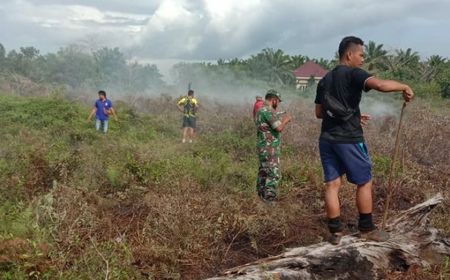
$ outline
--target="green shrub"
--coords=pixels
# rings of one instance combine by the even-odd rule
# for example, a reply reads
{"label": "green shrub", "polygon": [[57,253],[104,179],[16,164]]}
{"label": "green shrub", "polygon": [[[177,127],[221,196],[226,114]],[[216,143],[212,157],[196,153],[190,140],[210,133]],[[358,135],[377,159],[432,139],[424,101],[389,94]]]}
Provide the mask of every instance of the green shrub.
{"label": "green shrub", "polygon": [[[174,100],[165,97],[145,99],[134,107],[124,102],[115,102],[120,122],[111,121],[110,131],[106,135],[96,131],[86,118],[91,108],[68,100],[63,91],[48,98],[0,96],[0,182],[0,239],[23,239],[31,257],[25,261],[15,260],[0,270],[0,279],[25,279],[31,277],[42,279],[90,279],[105,278],[107,272],[110,279],[196,279],[208,277],[226,268],[280,252],[285,248],[319,241],[327,231],[323,221],[323,187],[322,170],[317,149],[317,141],[320,125],[309,113],[311,100],[302,100],[289,109],[301,119],[290,124],[283,136],[281,167],[280,202],[269,210],[256,196],[255,187],[258,165],[255,147],[255,127],[248,113],[249,104],[225,107],[220,104],[206,104],[199,118],[198,136],[192,144],[181,144],[180,114],[173,105]],[[426,108],[409,107],[404,131],[408,135],[403,158],[404,169],[397,167],[395,177],[408,183],[408,188],[393,197],[392,212],[400,210],[398,201],[412,203],[421,202],[428,194],[440,191],[448,195],[446,178],[438,171],[450,163],[440,152],[450,149],[445,139],[449,137],[448,106],[428,103]],[[386,180],[391,162],[386,141],[392,142],[391,124],[374,121],[366,129],[370,136],[375,179]],[[448,234],[448,200],[443,207],[436,210],[432,219],[434,225]],[[342,188],[342,213],[354,213],[354,188]],[[40,242],[48,245],[48,255],[41,257],[38,249]],[[439,271],[446,276],[449,270],[443,265]],[[383,198],[376,195],[375,205],[380,205]],[[382,96],[386,102],[393,102],[389,96]]]}

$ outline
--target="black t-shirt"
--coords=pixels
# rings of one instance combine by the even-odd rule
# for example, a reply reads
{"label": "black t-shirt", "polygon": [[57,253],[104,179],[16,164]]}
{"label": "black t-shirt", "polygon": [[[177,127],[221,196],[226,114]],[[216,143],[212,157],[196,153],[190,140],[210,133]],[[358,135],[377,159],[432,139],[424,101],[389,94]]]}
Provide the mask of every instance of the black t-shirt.
{"label": "black t-shirt", "polygon": [[[359,104],[361,100],[362,90],[367,91],[371,89],[365,87],[365,82],[372,76],[365,71],[359,68],[354,68],[343,65],[339,65],[328,73],[326,75],[318,84],[315,101],[316,104],[321,104],[325,88],[330,85],[325,85],[332,81],[332,88],[333,96],[340,100],[345,100],[346,103],[350,108],[355,110],[354,115],[347,121],[336,120],[324,114],[322,123],[320,139],[327,140],[331,142],[342,143],[356,143],[364,141],[362,128],[360,122],[360,114]],[[331,75],[332,79],[327,75]]]}

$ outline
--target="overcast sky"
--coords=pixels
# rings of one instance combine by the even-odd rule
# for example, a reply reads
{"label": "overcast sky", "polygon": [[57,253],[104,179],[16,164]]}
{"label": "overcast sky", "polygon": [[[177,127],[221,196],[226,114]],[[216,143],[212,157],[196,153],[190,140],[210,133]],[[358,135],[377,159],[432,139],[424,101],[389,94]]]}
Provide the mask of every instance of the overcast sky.
{"label": "overcast sky", "polygon": [[281,49],[290,54],[300,54],[312,57],[332,58],[342,37],[348,35],[360,36],[366,42],[372,40],[390,50],[410,47],[424,58],[434,54],[450,58],[450,0],[444,0],[275,0],[72,0],[0,0],[0,42],[9,50],[25,46],[34,46],[44,53],[53,52],[72,43],[81,43],[97,47],[102,46],[119,47],[128,55],[143,60],[213,60],[248,56],[268,47]]}

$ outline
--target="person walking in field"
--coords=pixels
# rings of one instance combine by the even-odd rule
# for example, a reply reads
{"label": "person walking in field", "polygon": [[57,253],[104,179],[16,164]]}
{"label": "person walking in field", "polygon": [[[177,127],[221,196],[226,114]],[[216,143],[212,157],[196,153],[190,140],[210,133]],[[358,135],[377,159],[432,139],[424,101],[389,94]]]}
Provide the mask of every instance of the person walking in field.
{"label": "person walking in field", "polygon": [[95,101],[94,107],[91,112],[88,118],[90,122],[94,114],[96,115],[96,119],[95,126],[97,131],[101,130],[106,134],[108,130],[109,115],[113,115],[114,119],[117,121],[118,119],[114,109],[111,101],[106,98],[106,92],[101,89],[98,93],[99,99]]}
{"label": "person walking in field", "polygon": [[281,100],[281,95],[276,91],[272,89],[266,93],[264,106],[256,112],[255,121],[257,132],[257,149],[259,164],[258,174],[256,187],[258,196],[265,202],[272,202],[276,200],[278,195],[277,190],[281,177],[279,166],[280,165],[281,145],[281,133],[292,118],[290,114],[277,114],[276,110]]}
{"label": "person walking in field", "polygon": [[194,91],[189,89],[188,95],[180,99],[177,104],[179,110],[184,113],[182,126],[183,130],[182,143],[186,143],[187,140],[191,144],[195,136],[196,122],[196,114],[198,110],[199,106],[197,99],[194,96]]}
{"label": "person walking in field", "polygon": [[359,38],[351,36],[342,39],[339,45],[339,64],[320,81],[317,87],[315,102],[315,116],[322,120],[321,132],[319,140],[320,156],[324,173],[325,189],[325,204],[328,221],[328,226],[331,236],[329,241],[333,244],[339,244],[344,229],[340,217],[340,206],[338,194],[342,183],[342,177],[345,173],[348,181],[356,185],[356,203],[359,213],[358,228],[362,237],[377,241],[386,241],[390,236],[384,231],[376,228],[372,218],[373,205],[372,190],[372,165],[367,146],[364,140],[362,126],[369,120],[371,116],[361,114],[359,106],[363,91],[367,92],[372,89],[383,92],[402,92],[405,102],[409,102],[414,96],[413,90],[407,85],[393,80],[383,80],[375,77],[360,68],[364,61],[364,42]]}

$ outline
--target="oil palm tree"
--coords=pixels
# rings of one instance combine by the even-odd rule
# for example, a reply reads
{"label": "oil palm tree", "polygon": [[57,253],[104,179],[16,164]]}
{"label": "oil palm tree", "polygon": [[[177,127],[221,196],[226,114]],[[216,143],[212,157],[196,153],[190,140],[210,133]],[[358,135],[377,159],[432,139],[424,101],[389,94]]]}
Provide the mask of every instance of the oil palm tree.
{"label": "oil palm tree", "polygon": [[294,55],[292,56],[291,57],[291,65],[293,71],[302,65],[307,61],[310,59],[306,56],[300,55]]}
{"label": "oil palm tree", "polygon": [[320,59],[313,59],[314,62],[320,65],[324,68],[328,70],[330,70],[334,68],[336,66],[337,62],[336,60],[330,60],[322,58],[318,58]]}
{"label": "oil palm tree", "polygon": [[387,56],[387,64],[388,70],[393,77],[393,78],[401,80],[412,80],[418,78],[418,74],[420,73],[420,57],[417,52],[413,51],[409,48],[405,50],[402,49],[396,50],[394,55]]}
{"label": "oil palm tree", "polygon": [[291,57],[283,52],[281,49],[275,50],[271,48],[266,48],[256,55],[257,56],[253,55],[249,60],[249,65],[252,70],[253,74],[259,78],[275,84],[283,85],[292,84],[295,80],[291,67],[292,61]]}
{"label": "oil palm tree", "polygon": [[371,71],[376,73],[378,72],[387,70],[387,51],[383,49],[383,44],[378,44],[378,45],[373,41],[369,41],[369,43],[363,47],[365,47],[365,65],[368,71]]}
{"label": "oil palm tree", "polygon": [[421,63],[420,66],[421,80],[427,82],[429,82],[433,80],[443,67],[445,65],[446,59],[439,55],[431,55],[426,61]]}

